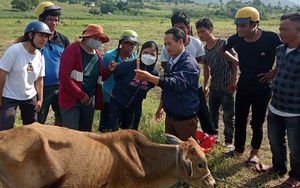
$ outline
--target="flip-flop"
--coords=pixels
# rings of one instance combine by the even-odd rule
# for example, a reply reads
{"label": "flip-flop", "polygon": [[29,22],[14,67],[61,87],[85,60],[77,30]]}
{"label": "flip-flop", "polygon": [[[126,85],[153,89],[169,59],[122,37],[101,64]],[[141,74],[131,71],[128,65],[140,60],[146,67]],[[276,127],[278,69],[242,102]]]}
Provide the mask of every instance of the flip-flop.
{"label": "flip-flop", "polygon": [[273,167],[270,165],[266,165],[259,163],[260,164],[256,164],[255,168],[256,166],[256,171],[259,172],[266,173],[267,172],[274,173]]}
{"label": "flip-flop", "polygon": [[223,156],[226,158],[230,158],[239,157],[239,155],[235,154],[233,150],[223,153]]}
{"label": "flip-flop", "polygon": [[287,180],[282,183],[281,187],[284,188],[299,188],[300,186],[300,181],[297,180],[293,178],[288,178]]}
{"label": "flip-flop", "polygon": [[249,164],[255,164],[259,162],[259,158],[256,156],[251,156],[247,159],[246,163]]}

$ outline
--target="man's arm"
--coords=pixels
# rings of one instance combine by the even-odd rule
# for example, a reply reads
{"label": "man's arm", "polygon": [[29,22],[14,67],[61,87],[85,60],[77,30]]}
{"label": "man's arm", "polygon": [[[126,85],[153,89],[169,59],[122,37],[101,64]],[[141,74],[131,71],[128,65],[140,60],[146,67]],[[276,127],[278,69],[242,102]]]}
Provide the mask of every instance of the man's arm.
{"label": "man's arm", "polygon": [[199,64],[202,60],[202,56],[198,56],[200,57],[196,57],[196,60]]}
{"label": "man's arm", "polygon": [[160,103],[157,110],[155,115],[156,117],[157,122],[162,122],[163,118],[163,111],[164,113],[163,107],[163,103],[161,99],[160,102]]}
{"label": "man's arm", "polygon": [[266,73],[262,73],[257,76],[260,77],[261,77],[259,81],[259,82],[264,83],[268,83],[272,81],[275,76],[276,70],[276,68],[273,69]]}
{"label": "man's arm", "polygon": [[208,65],[207,64],[203,64],[203,72],[204,80],[203,91],[206,98],[208,95],[208,86],[207,86],[210,76],[210,70]]}
{"label": "man's arm", "polygon": [[0,109],[2,105],[2,98],[4,85],[6,80],[6,76],[7,72],[0,68]]}
{"label": "man's arm", "polygon": [[229,83],[227,90],[230,93],[234,93],[236,90],[237,74],[238,67],[237,64],[236,64],[233,62],[231,62],[231,71],[232,77],[230,82]]}
{"label": "man's arm", "polygon": [[36,113],[40,113],[39,112],[41,109],[43,101],[43,85],[44,87],[43,81],[43,77],[38,77],[36,81],[35,82],[35,86],[37,93],[37,101],[35,107]]}
{"label": "man's arm", "polygon": [[155,76],[151,74],[147,71],[144,71],[140,69],[135,69],[136,74],[136,78],[139,80],[147,81],[153,83],[154,85],[158,85],[159,81],[159,77],[157,76]]}
{"label": "man's arm", "polygon": [[219,54],[227,60],[233,63],[234,64],[238,65],[239,62],[237,58],[230,53],[228,51],[224,50],[223,44],[221,44],[218,49],[217,51],[218,53]]}

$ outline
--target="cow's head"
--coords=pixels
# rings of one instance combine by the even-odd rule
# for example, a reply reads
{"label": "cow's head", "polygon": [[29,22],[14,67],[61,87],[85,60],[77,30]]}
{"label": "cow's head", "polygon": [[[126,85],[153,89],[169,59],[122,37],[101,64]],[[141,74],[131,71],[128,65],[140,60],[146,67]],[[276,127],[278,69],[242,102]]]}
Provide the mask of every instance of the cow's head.
{"label": "cow's head", "polygon": [[187,140],[189,141],[182,141],[174,136],[169,134],[165,134],[166,141],[170,144],[176,144],[177,149],[176,160],[177,175],[185,182],[194,186],[198,186],[208,188],[214,187],[215,181],[210,172],[205,154],[196,141],[192,137]]}

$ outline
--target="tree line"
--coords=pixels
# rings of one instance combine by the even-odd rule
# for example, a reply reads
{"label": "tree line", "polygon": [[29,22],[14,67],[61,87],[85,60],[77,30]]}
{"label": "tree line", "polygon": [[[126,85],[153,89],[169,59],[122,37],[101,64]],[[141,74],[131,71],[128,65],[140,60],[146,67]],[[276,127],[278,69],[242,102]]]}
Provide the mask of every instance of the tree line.
{"label": "tree line", "polygon": [[[85,1],[79,0],[58,0],[58,2],[62,2],[70,4],[79,4],[90,7],[89,13],[94,15],[105,14],[109,14],[132,15],[134,16],[139,15],[147,16],[151,17],[156,15],[151,15],[151,13],[146,13],[141,10],[147,9],[160,10],[161,3],[174,4],[175,8],[173,8],[172,13],[179,11],[188,12],[189,16],[193,18],[197,18],[202,17],[209,15],[214,18],[233,18],[236,12],[241,8],[247,6],[252,6],[258,9],[261,15],[261,19],[264,20],[272,19],[272,16],[289,12],[300,12],[300,7],[296,6],[290,7],[281,5],[280,0],[276,6],[272,6],[271,4],[266,5],[259,0],[255,0],[246,2],[242,2],[241,0],[231,0],[224,4],[221,0],[219,0],[219,3],[198,4],[193,0],[157,0],[153,1],[149,0],[129,0],[125,1],[117,0],[119,1],[109,0],[89,0]],[[13,9],[24,11],[28,11],[33,9],[39,4],[39,0],[12,0],[11,3]],[[184,9],[175,6],[181,4],[195,4],[202,8],[196,10]],[[167,19],[171,15],[165,15]]]}

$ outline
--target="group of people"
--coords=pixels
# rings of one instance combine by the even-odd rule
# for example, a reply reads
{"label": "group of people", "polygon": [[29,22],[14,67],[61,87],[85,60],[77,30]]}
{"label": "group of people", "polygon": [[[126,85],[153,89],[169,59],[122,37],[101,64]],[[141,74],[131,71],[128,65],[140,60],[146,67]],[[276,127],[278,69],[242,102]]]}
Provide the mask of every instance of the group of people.
{"label": "group of people", "polygon": [[[222,105],[223,114],[225,145],[228,150],[223,154],[227,157],[242,156],[245,150],[248,117],[251,108],[252,114],[250,123],[253,134],[251,142],[252,149],[246,163],[255,163],[257,171],[276,173],[281,176],[287,173],[287,150],[286,135],[290,152],[290,165],[289,178],[282,184],[287,187],[300,186],[300,125],[300,12],[284,14],[280,19],[279,35],[274,32],[259,29],[260,16],[258,10],[252,7],[244,7],[235,14],[236,33],[225,40],[213,36],[213,21],[209,18],[203,18],[197,21],[195,25],[199,39],[190,35],[191,28],[190,19],[186,13],[176,12],[171,18],[172,28],[166,31],[160,59],[163,70],[161,75],[156,67],[160,47],[153,41],[148,41],[143,44],[139,53],[139,36],[134,30],[125,30],[121,32],[117,48],[107,52],[102,56],[99,50],[102,44],[108,42],[109,38],[104,32],[102,26],[95,24],[89,24],[76,41],[71,44],[67,37],[56,31],[60,18],[60,7],[50,2],[42,2],[36,9],[37,21],[29,22],[24,31],[24,35],[17,39],[15,44],[8,48],[0,61],[0,130],[13,129],[17,107],[20,107],[22,124],[26,125],[38,121],[44,125],[51,105],[55,115],[54,124],[82,131],[92,131],[94,110],[101,110],[99,131],[104,132],[116,131],[120,129],[138,129],[142,111],[142,103],[150,89],[156,86],[161,88],[161,100],[156,113],[156,121],[161,122],[165,111],[165,132],[176,136],[182,140],[186,140],[190,137],[195,138],[199,120],[203,132],[218,136],[220,109]],[[268,107],[267,119],[268,127],[268,136],[271,148],[273,165],[259,164],[259,152],[263,136],[263,125]],[[204,81],[203,86],[199,81],[200,72],[199,63],[203,66]],[[276,60],[276,67],[272,68]],[[205,99],[208,98],[208,107]],[[238,78],[238,66],[240,74]]]}

